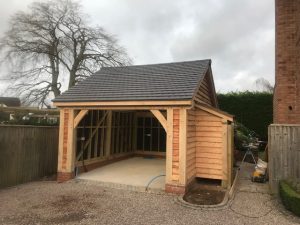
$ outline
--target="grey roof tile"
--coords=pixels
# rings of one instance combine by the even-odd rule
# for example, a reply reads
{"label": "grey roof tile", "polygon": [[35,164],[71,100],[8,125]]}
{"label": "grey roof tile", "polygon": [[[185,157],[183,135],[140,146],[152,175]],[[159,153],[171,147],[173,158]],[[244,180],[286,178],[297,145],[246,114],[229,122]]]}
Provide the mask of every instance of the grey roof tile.
{"label": "grey roof tile", "polygon": [[188,100],[192,99],[194,93],[199,83],[203,78],[212,60],[198,60],[196,61],[191,61],[170,63],[130,66],[116,67],[105,67],[86,79],[54,99],[53,102],[59,102],[112,101],[154,100]]}

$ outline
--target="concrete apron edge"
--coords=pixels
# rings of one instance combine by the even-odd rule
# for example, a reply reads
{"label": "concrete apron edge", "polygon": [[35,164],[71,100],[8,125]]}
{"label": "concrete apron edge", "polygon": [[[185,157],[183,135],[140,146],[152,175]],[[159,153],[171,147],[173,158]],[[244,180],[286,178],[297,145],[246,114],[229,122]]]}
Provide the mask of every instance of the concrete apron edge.
{"label": "concrete apron edge", "polygon": [[95,184],[104,188],[108,188],[124,190],[128,191],[139,192],[151,193],[160,194],[166,194],[165,191],[165,190],[157,188],[148,188],[148,190],[146,191],[144,186],[138,186],[123,184],[116,183],[110,182],[105,182],[99,181],[87,180],[78,178],[74,178],[76,179],[67,182],[74,182],[78,183],[78,182],[86,184],[91,184],[95,185]]}
{"label": "concrete apron edge", "polygon": [[227,189],[223,200],[221,203],[213,205],[198,205],[187,202],[183,199],[183,197],[184,195],[177,196],[177,198],[175,198],[175,203],[188,208],[202,210],[220,210],[225,208],[231,203],[234,198],[234,197],[236,190],[237,181],[239,177],[239,170],[237,170],[233,183],[230,189]]}

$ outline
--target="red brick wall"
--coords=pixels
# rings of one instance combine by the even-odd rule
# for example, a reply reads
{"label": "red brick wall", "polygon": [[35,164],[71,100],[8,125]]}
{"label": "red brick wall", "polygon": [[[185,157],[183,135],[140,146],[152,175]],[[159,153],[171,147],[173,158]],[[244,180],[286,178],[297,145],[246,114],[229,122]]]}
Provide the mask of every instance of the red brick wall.
{"label": "red brick wall", "polygon": [[72,172],[58,172],[57,175],[57,182],[64,182],[74,178],[74,173]]}
{"label": "red brick wall", "polygon": [[275,5],[276,13],[276,77],[274,99],[274,123],[291,124],[300,123],[300,71],[299,66],[300,54],[300,50],[298,42],[299,38],[298,30],[300,25],[299,18],[300,1],[296,0],[276,0],[276,7]]}

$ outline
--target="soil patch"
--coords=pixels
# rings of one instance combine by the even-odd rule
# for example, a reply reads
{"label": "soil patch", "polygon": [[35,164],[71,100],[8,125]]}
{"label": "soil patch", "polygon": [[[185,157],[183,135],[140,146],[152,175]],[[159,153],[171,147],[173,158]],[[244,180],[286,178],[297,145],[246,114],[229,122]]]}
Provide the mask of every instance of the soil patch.
{"label": "soil patch", "polygon": [[225,192],[223,191],[211,190],[210,190],[199,189],[188,192],[183,198],[184,200],[190,203],[200,205],[214,205],[219,204],[223,201],[225,194]]}
{"label": "soil patch", "polygon": [[207,181],[198,181],[198,182],[194,184],[192,188],[183,196],[183,200],[192,204],[201,205],[213,205],[220,204],[223,200],[225,196],[226,190],[224,189],[220,186],[212,183],[208,183]]}

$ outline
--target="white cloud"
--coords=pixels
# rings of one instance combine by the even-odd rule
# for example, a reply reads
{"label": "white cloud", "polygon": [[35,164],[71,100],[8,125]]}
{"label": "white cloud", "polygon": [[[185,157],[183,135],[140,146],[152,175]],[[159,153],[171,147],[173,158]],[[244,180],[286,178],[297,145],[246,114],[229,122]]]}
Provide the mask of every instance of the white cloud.
{"label": "white cloud", "polygon": [[[81,0],[85,12],[90,15],[91,24],[97,24],[103,26],[107,31],[116,35],[136,64],[142,64],[211,58],[216,87],[220,92],[240,90],[253,89],[253,82],[261,76],[274,83],[274,0],[259,1],[247,0],[176,0],[154,0],[150,1],[142,0],[97,0]],[[1,0],[0,16],[0,36],[7,27],[8,18],[13,12],[23,9],[31,0],[19,1],[15,0],[7,1]]]}

